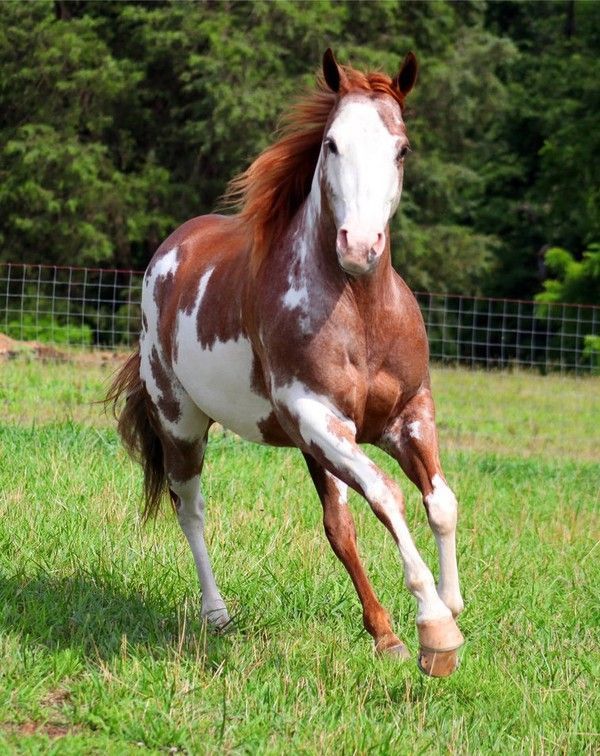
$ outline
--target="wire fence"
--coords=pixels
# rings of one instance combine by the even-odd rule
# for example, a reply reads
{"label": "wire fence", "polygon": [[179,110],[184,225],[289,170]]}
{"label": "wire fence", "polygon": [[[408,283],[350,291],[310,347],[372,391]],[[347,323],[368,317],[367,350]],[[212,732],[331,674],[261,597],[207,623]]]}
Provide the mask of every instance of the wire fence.
{"label": "wire fence", "polygon": [[[489,368],[526,367],[545,372],[559,371],[581,373],[600,372],[600,306],[562,304],[415,292],[427,326],[432,360],[446,364],[477,366]],[[140,302],[143,273],[139,271],[0,263],[0,331],[14,339],[74,347],[114,350],[131,348],[138,336],[140,325]]]}

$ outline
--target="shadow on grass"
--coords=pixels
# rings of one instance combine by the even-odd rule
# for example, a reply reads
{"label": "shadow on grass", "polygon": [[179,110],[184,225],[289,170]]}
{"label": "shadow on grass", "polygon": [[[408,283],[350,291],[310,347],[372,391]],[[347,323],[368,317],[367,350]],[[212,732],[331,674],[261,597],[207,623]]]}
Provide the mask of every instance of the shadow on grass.
{"label": "shadow on grass", "polygon": [[52,651],[70,649],[81,651],[87,656],[107,660],[121,653],[125,639],[128,647],[142,646],[157,654],[190,653],[197,657],[199,648],[209,664],[225,652],[228,638],[214,635],[198,620],[198,608],[195,603],[170,605],[134,592],[119,591],[91,574],[57,578],[42,574],[29,577],[19,576],[9,577],[0,574],[0,633],[18,633],[28,646],[43,646]]}

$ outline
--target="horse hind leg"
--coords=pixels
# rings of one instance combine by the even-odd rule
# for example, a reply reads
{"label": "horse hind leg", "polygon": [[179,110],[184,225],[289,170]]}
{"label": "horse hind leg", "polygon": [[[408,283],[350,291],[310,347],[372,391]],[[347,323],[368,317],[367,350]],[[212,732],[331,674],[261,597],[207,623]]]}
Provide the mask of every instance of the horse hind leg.
{"label": "horse hind leg", "polygon": [[[148,352],[142,350],[141,361],[141,374],[144,379],[154,422],[161,443],[164,474],[177,514],[178,520],[192,552],[202,592],[201,609],[202,617],[218,629],[223,628],[231,621],[216,583],[204,537],[205,523],[205,501],[201,491],[200,481],[207,441],[207,434],[212,420],[195,405],[170,369],[164,366],[156,350]],[[147,506],[147,513],[153,513]]]}
{"label": "horse hind leg", "polygon": [[194,414],[199,434],[193,440],[185,440],[170,436],[167,442],[163,444],[168,485],[174,504],[180,526],[189,544],[195,564],[201,588],[201,617],[217,629],[222,630],[231,622],[226,606],[216,583],[204,536],[205,526],[205,500],[202,493],[200,481],[207,441],[207,433],[211,422],[209,418],[192,404],[186,411]]}

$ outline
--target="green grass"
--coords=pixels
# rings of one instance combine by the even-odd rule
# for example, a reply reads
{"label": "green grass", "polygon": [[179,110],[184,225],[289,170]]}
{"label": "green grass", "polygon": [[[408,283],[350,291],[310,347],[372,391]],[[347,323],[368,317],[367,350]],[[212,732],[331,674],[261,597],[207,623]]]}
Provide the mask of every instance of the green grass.
{"label": "green grass", "polygon": [[[0,752],[77,754],[146,752],[237,753],[590,753],[598,751],[598,615],[600,582],[597,507],[600,465],[592,460],[599,447],[600,381],[442,370],[434,373],[444,466],[460,500],[459,565],[467,607],[459,622],[467,640],[459,671],[446,681],[422,677],[415,664],[376,658],[361,626],[359,605],[350,582],[322,533],[319,505],[298,452],[252,446],[218,430],[213,434],[204,475],[210,548],[221,589],[236,617],[236,632],[217,638],[200,625],[196,575],[188,549],[169,507],[146,529],[139,524],[140,471],[125,457],[111,423],[91,401],[101,393],[107,368],[17,361],[0,367]],[[404,586],[395,546],[361,499],[352,499],[364,561],[398,631],[416,655],[415,606]],[[408,496],[409,525],[424,557],[436,572],[435,548],[416,492],[398,475]],[[368,451],[392,473],[395,464],[374,449]]]}

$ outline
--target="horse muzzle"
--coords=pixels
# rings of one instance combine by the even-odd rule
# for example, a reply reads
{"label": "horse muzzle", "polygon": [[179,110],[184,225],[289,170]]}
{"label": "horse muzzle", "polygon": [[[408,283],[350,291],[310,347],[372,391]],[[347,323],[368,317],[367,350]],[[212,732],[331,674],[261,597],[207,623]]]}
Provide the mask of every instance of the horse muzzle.
{"label": "horse muzzle", "polygon": [[355,277],[371,273],[375,270],[385,248],[385,234],[381,232],[363,235],[353,234],[343,226],[337,233],[336,249],[339,265],[346,273]]}

